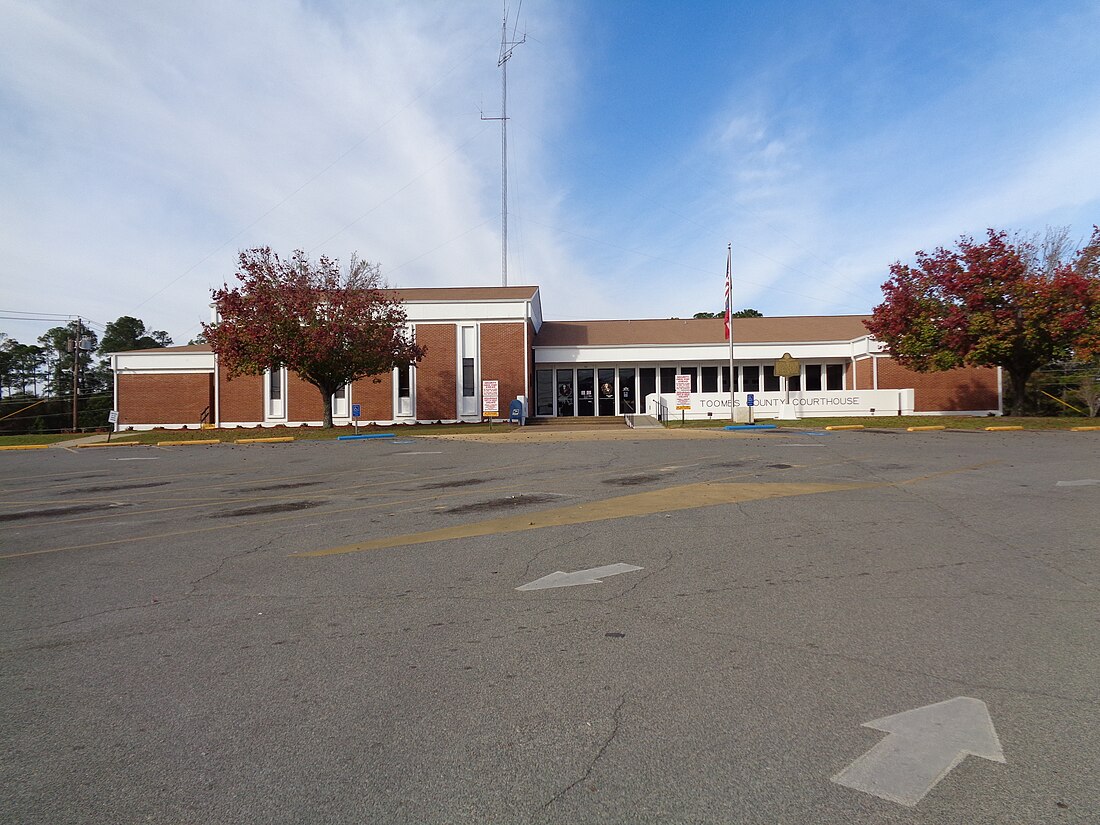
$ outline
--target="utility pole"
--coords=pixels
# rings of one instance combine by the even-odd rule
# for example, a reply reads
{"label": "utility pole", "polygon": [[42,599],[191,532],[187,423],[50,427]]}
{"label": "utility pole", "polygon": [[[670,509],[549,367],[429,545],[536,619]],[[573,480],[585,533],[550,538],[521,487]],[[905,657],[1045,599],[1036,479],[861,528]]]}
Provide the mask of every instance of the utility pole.
{"label": "utility pole", "polygon": [[73,362],[72,383],[72,429],[74,433],[77,431],[78,421],[78,396],[81,341],[83,334],[82,319],[78,316],[77,321],[76,336],[72,341]]}
{"label": "utility pole", "polygon": [[518,26],[518,14],[510,39],[507,31],[508,15],[507,6],[505,5],[502,27],[501,44],[498,65],[502,71],[502,104],[500,117],[486,117],[482,113],[481,120],[501,120],[502,137],[502,286],[507,286],[508,248],[507,143],[507,63],[511,56],[514,48],[526,41],[526,32],[519,41],[515,39]]}

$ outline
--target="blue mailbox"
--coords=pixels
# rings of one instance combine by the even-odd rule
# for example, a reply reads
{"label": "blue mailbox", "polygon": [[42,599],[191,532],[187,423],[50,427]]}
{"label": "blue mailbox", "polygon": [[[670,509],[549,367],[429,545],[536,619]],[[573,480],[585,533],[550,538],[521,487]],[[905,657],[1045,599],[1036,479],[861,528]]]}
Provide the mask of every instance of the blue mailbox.
{"label": "blue mailbox", "polygon": [[518,422],[521,426],[525,426],[525,416],[524,401],[517,399],[510,402],[509,409],[509,422]]}

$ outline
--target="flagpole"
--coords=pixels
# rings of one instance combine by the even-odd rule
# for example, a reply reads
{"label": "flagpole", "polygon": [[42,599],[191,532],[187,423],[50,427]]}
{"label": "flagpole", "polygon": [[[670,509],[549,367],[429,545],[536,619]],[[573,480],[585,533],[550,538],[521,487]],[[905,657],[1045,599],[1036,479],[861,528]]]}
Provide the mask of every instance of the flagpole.
{"label": "flagpole", "polygon": [[731,424],[735,424],[734,401],[734,394],[737,381],[734,366],[732,305],[732,246],[731,242],[728,246],[726,282],[726,313],[727,335],[729,342],[729,364],[730,420]]}

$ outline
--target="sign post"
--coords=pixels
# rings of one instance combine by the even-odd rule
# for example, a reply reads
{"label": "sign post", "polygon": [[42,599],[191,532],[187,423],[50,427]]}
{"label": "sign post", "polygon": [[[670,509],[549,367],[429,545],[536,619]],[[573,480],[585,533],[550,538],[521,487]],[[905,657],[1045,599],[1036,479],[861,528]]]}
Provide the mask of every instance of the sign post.
{"label": "sign post", "polygon": [[492,419],[498,417],[499,413],[499,382],[496,380],[482,380],[482,405],[483,417],[490,418],[489,425],[491,431]]}
{"label": "sign post", "polygon": [[361,415],[361,404],[356,403],[351,405],[351,410],[355,428],[355,434],[358,435],[359,419]]}
{"label": "sign post", "polygon": [[685,411],[691,408],[691,375],[675,375],[676,409],[681,411],[682,426],[685,418]]}
{"label": "sign post", "polygon": [[792,357],[789,352],[785,352],[780,359],[774,362],[773,369],[775,375],[787,379],[785,383],[786,392],[785,403],[790,404],[790,398],[789,379],[795,377],[799,377],[801,373],[801,363]]}
{"label": "sign post", "polygon": [[749,411],[749,424],[754,424],[754,415],[755,397],[753,393],[747,394],[746,405]]}
{"label": "sign post", "polygon": [[110,443],[111,436],[118,422],[119,414],[117,410],[111,410],[109,413],[108,420],[111,425],[111,427],[108,432],[107,443]]}

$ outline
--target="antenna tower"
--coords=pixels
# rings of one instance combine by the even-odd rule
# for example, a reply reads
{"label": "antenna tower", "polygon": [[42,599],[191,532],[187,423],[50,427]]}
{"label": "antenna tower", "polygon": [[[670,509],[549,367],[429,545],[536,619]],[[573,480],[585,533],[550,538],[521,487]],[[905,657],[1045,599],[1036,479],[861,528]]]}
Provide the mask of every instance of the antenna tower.
{"label": "antenna tower", "polygon": [[[507,30],[508,22],[508,10],[505,4],[502,27],[501,44],[498,64],[502,72],[502,101],[500,117],[488,117],[481,115],[481,120],[497,120],[501,121],[502,151],[502,262],[501,268],[502,286],[507,286],[508,251],[508,202],[507,167],[507,64],[515,47],[526,42],[526,31],[520,39],[516,40],[516,30],[518,26],[518,9],[516,20],[510,38]],[[520,10],[522,7],[522,0],[520,0]]]}

